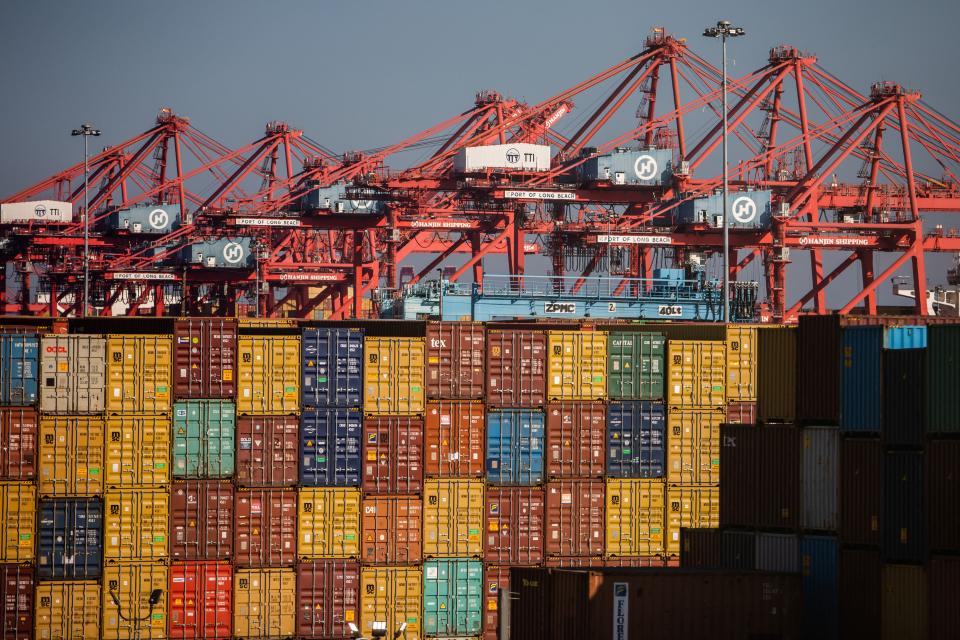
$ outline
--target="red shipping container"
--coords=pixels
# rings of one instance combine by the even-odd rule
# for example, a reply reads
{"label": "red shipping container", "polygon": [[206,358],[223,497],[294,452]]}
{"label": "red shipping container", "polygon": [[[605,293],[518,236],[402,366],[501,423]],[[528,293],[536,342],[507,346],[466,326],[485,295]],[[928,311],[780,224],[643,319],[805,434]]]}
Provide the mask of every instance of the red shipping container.
{"label": "red shipping container", "polygon": [[954,637],[960,630],[960,576],[960,556],[932,556],[929,563],[928,574],[929,585],[928,592],[930,612],[929,617],[930,638],[947,638]]}
{"label": "red shipping container", "polygon": [[170,517],[171,527],[171,555],[173,560],[230,560],[233,551],[234,489],[230,481],[210,480],[174,481],[171,486]]}
{"label": "red shipping container", "polygon": [[725,422],[729,424],[738,424],[753,425],[757,423],[757,402],[730,402],[727,406]]}
{"label": "red shipping container", "polygon": [[484,588],[484,599],[483,608],[484,612],[483,635],[484,640],[499,640],[498,632],[500,595],[500,590],[509,591],[510,566],[487,565],[485,569]]}
{"label": "red shipping container", "polygon": [[721,429],[720,469],[721,473],[720,486],[724,488],[720,493],[720,525],[780,529],[796,529],[799,523],[800,497],[801,431],[791,426],[765,426],[760,428],[744,425],[724,425]]}
{"label": "red shipping container", "polygon": [[605,486],[602,480],[552,480],[545,485],[546,522],[545,527],[545,553],[549,556],[562,556],[599,557],[604,553],[605,535]]}
{"label": "red shipping container", "polygon": [[423,483],[423,444],[424,424],[421,418],[393,416],[369,416],[364,419],[362,490],[366,493],[392,494],[417,493],[421,491]]}
{"label": "red shipping container", "polygon": [[237,373],[236,364],[238,325],[235,320],[215,318],[177,320],[174,325],[173,379],[174,396],[179,399],[196,398],[234,398]]}
{"label": "red shipping container", "polygon": [[801,315],[798,322],[797,335],[797,418],[805,423],[818,423],[822,425],[839,425],[840,409],[840,389],[842,344],[840,318],[837,314],[827,315]]}
{"label": "red shipping container", "polygon": [[466,322],[447,322],[441,323],[431,322],[426,325],[427,373],[426,391],[429,398],[448,399],[479,399],[483,397],[485,381],[485,332],[482,323]]}
{"label": "red shipping container", "polygon": [[547,337],[543,331],[517,330],[489,330],[487,336],[486,360],[487,364],[487,404],[492,407],[505,408],[539,407],[544,404],[546,397],[546,367]]}
{"label": "red shipping container", "polygon": [[29,640],[33,633],[34,607],[34,574],[33,567],[29,565],[3,564],[0,568],[0,598],[3,604],[2,632],[0,639],[5,640]]}
{"label": "red shipping container", "polygon": [[840,540],[843,544],[879,546],[881,542],[881,517],[883,484],[882,467],[883,454],[879,438],[848,438],[841,438],[840,488]]}
{"label": "red shipping container", "polygon": [[263,486],[295,486],[298,480],[299,440],[299,419],[293,416],[239,416],[237,420],[237,459],[236,480],[238,485],[254,487]]}
{"label": "red shipping container", "polygon": [[360,570],[358,562],[343,560],[313,560],[299,563],[297,567],[297,635],[301,638],[352,638],[347,623],[353,623],[359,626],[359,578]]}
{"label": "red shipping container", "polygon": [[211,639],[224,640],[231,638],[232,610],[232,571],[229,562],[175,562],[171,564],[169,572],[168,604],[169,638]]}
{"label": "red shipping container", "polygon": [[296,559],[297,523],[297,492],[293,490],[269,489],[253,489],[237,491],[235,506],[234,549],[235,565],[249,567],[263,567],[292,565]]}
{"label": "red shipping container", "polygon": [[496,564],[525,565],[536,565],[542,561],[544,552],[543,536],[544,526],[544,493],[541,487],[515,487],[503,488],[490,486],[486,488],[485,504],[486,536],[484,559],[488,562]]}
{"label": "red shipping container", "polygon": [[0,409],[0,480],[30,480],[35,478],[36,472],[38,414],[36,408],[22,407],[9,407]]}
{"label": "red shipping container", "polygon": [[682,527],[680,535],[680,563],[684,568],[701,569],[721,569],[721,533],[719,529],[711,528],[698,528]]}
{"label": "red shipping container", "polygon": [[558,568],[591,568],[602,569],[605,565],[603,557],[589,556],[548,556],[543,564],[547,567]]}
{"label": "red shipping container", "polygon": [[361,561],[372,564],[407,564],[420,563],[422,559],[422,499],[418,497],[396,496],[387,497],[375,496],[363,497],[362,506],[362,532]]}
{"label": "red shipping container", "polygon": [[546,443],[547,456],[546,467],[549,478],[579,478],[602,477],[605,471],[606,427],[606,404],[601,402],[557,402],[546,405]]}
{"label": "red shipping container", "polygon": [[881,562],[879,550],[845,548],[840,551],[839,591],[840,638],[879,638],[881,634]]}
{"label": "red shipping container", "polygon": [[930,440],[927,449],[927,478],[929,547],[934,551],[960,552],[960,440]]}
{"label": "red shipping container", "polygon": [[427,477],[482,477],[485,471],[484,460],[485,432],[485,413],[483,404],[479,402],[463,401],[439,401],[427,403],[425,423],[425,453],[424,470]]}

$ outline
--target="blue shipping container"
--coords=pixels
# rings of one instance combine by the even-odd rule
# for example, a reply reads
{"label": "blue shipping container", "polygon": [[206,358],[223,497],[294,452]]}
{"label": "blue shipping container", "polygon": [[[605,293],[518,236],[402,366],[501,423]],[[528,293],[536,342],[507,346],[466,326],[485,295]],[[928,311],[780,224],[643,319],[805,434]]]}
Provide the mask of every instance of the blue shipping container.
{"label": "blue shipping container", "polygon": [[803,536],[800,541],[800,548],[804,614],[803,618],[804,630],[804,637],[826,640],[837,638],[839,633],[839,546],[836,536]]}
{"label": "blue shipping container", "polygon": [[37,572],[40,578],[81,579],[91,579],[100,577],[101,573],[103,549],[103,507],[99,498],[44,499],[39,506]]}
{"label": "blue shipping container", "polygon": [[315,329],[309,328],[304,330],[302,338],[302,406],[307,407],[361,407],[363,383],[363,331],[341,328]]}
{"label": "blue shipping container", "polygon": [[665,412],[663,404],[649,401],[609,402],[607,416],[607,438],[608,442],[607,465],[607,476],[621,478],[655,478],[664,476],[665,462]]}
{"label": "blue shipping container", "polygon": [[490,483],[504,485],[536,485],[541,483],[543,478],[544,414],[540,410],[518,410],[490,411],[487,415],[487,445],[486,460],[487,478]]}
{"label": "blue shipping container", "polygon": [[38,390],[39,337],[34,334],[0,334],[0,404],[7,406],[28,406],[36,403]]}
{"label": "blue shipping container", "polygon": [[881,354],[884,337],[884,329],[879,326],[853,326],[844,328],[842,340],[841,395],[841,430],[853,432],[879,432],[881,427]]}
{"label": "blue shipping container", "polygon": [[344,487],[359,486],[361,467],[362,415],[358,409],[334,408],[303,411],[301,416],[300,441],[301,464],[300,471],[300,484],[304,486],[327,486]]}
{"label": "blue shipping container", "polygon": [[927,326],[899,326],[897,327],[887,327],[884,333],[883,348],[888,349],[919,349],[927,347]]}

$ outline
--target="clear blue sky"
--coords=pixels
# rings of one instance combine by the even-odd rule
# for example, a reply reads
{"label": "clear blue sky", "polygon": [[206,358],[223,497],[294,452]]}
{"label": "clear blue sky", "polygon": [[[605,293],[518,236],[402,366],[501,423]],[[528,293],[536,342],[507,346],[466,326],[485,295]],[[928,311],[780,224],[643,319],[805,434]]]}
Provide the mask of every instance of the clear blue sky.
{"label": "clear blue sky", "polygon": [[717,58],[716,43],[699,37],[703,27],[723,16],[746,28],[749,36],[734,42],[731,76],[762,66],[771,45],[791,44],[819,55],[820,64],[863,93],[875,80],[890,79],[922,91],[925,100],[956,120],[960,118],[960,86],[958,82],[960,3],[929,0],[845,0],[689,2],[448,1],[254,1],[244,0],[86,1],[4,0],[0,5],[0,75],[3,91],[0,125],[0,194],[8,194],[82,158],[78,140],[69,138],[70,129],[88,120],[103,130],[102,144],[117,142],[150,127],[158,109],[166,105],[230,147],[258,138],[266,121],[283,119],[334,150],[371,148],[395,142],[469,107],[477,89],[490,88],[530,102],[539,101],[638,51],[651,26],[662,25],[675,35],[688,37],[697,53]]}

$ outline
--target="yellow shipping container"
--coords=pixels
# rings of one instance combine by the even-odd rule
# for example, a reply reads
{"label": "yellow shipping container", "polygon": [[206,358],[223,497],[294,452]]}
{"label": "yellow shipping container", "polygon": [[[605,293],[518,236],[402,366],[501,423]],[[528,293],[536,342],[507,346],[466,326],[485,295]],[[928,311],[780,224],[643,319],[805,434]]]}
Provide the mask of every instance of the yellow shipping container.
{"label": "yellow shipping container", "polygon": [[34,627],[36,640],[100,640],[101,586],[95,581],[45,581],[37,583],[35,601],[35,620]]}
{"label": "yellow shipping container", "polygon": [[[166,565],[155,562],[140,562],[104,567],[101,596],[103,625],[102,640],[167,639],[167,603],[169,587]],[[151,592],[156,589],[163,589],[163,594],[158,603],[152,607],[148,604]],[[111,595],[111,591],[120,601],[119,611]]]}
{"label": "yellow shipping container", "polygon": [[170,482],[170,447],[171,421],[169,416],[123,416],[106,419],[105,458],[105,482],[107,486],[150,486],[165,485]]}
{"label": "yellow shipping container", "polygon": [[726,333],[727,375],[726,392],[728,401],[741,402],[752,402],[757,400],[757,327],[752,325],[736,325],[732,324],[727,326]]}
{"label": "yellow shipping container", "polygon": [[234,575],[234,592],[233,635],[239,638],[276,638],[292,636],[296,633],[297,610],[296,605],[296,575],[293,569],[237,569]]}
{"label": "yellow shipping container", "polygon": [[359,557],[361,490],[352,488],[300,488],[298,499],[298,555],[303,558],[352,558]]}
{"label": "yellow shipping container", "polygon": [[425,406],[425,381],[424,356],[425,342],[423,338],[366,337],[364,341],[364,356],[366,360],[364,367],[364,410],[369,413],[386,414],[423,414]]}
{"label": "yellow shipping container", "polygon": [[672,408],[668,410],[667,423],[667,482],[671,484],[716,484],[720,482],[720,426],[725,420],[725,411],[723,407],[711,409],[684,409]]}
{"label": "yellow shipping container", "polygon": [[248,336],[239,338],[239,355],[237,399],[237,410],[239,414],[254,415],[298,414],[300,402],[300,338],[296,336]]}
{"label": "yellow shipping container", "polygon": [[719,528],[720,496],[720,489],[716,486],[669,486],[667,490],[667,535],[666,550],[669,555],[680,555],[680,536],[681,528]]}
{"label": "yellow shipping container", "polygon": [[364,637],[371,637],[372,625],[373,621],[386,622],[391,635],[403,622],[407,623],[406,640],[419,640],[421,636],[421,626],[420,622],[423,588],[421,568],[395,567],[363,567],[361,571],[361,632]]}
{"label": "yellow shipping container", "polygon": [[168,413],[171,408],[171,369],[172,337],[157,335],[140,336],[134,335],[109,335],[107,341],[107,386],[106,409],[108,413]]}
{"label": "yellow shipping container", "polygon": [[111,488],[106,491],[104,501],[105,510],[104,525],[104,557],[108,562],[162,560],[168,558],[169,492],[165,490],[151,489]]}
{"label": "yellow shipping container", "polygon": [[454,479],[427,479],[424,484],[423,543],[424,556],[433,557],[480,556],[482,552],[482,532],[484,512],[484,482],[480,480]]}
{"label": "yellow shipping container", "polygon": [[103,494],[104,442],[104,419],[97,417],[79,417],[45,416],[40,420],[39,451],[40,470],[38,482],[40,496],[87,496]]}
{"label": "yellow shipping container", "polygon": [[34,560],[36,508],[37,508],[36,489],[32,483],[24,482],[0,482],[0,519],[3,523],[2,552],[0,556],[0,562],[26,562]]}
{"label": "yellow shipping container", "polygon": [[668,406],[701,407],[712,407],[724,405],[726,401],[725,388],[726,375],[725,371],[726,357],[725,343],[721,341],[697,340],[669,340],[668,345]]}
{"label": "yellow shipping container", "polygon": [[605,548],[607,556],[646,556],[662,554],[664,550],[664,501],[665,482],[661,479],[608,479],[606,486],[606,535]]}
{"label": "yellow shipping container", "polygon": [[588,331],[548,331],[548,367],[549,375],[547,389],[548,398],[552,400],[584,400],[605,399],[607,392],[606,378],[607,362],[607,334],[602,332]]}

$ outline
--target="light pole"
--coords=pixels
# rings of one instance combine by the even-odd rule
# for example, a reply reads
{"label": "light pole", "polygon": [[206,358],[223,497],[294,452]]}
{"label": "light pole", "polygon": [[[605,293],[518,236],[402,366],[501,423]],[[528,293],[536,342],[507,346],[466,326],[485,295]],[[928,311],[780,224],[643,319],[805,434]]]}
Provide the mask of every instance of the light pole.
{"label": "light pole", "polygon": [[72,130],[71,136],[82,136],[84,141],[84,253],[83,257],[84,265],[84,281],[83,304],[81,313],[84,318],[88,315],[89,285],[89,222],[88,199],[88,138],[91,136],[101,136],[101,131],[92,127],[89,123],[84,123],[81,128]]}
{"label": "light pole", "polygon": [[439,289],[439,300],[438,304],[439,306],[438,319],[442,321],[443,319],[443,299],[444,291],[443,268],[437,268]]}
{"label": "light pole", "polygon": [[723,319],[724,323],[730,323],[730,259],[728,211],[729,207],[728,162],[728,150],[727,137],[728,121],[727,98],[727,39],[745,35],[744,29],[739,27],[733,27],[729,21],[723,20],[717,22],[717,26],[705,28],[703,36],[722,39],[722,149],[723,211]]}

